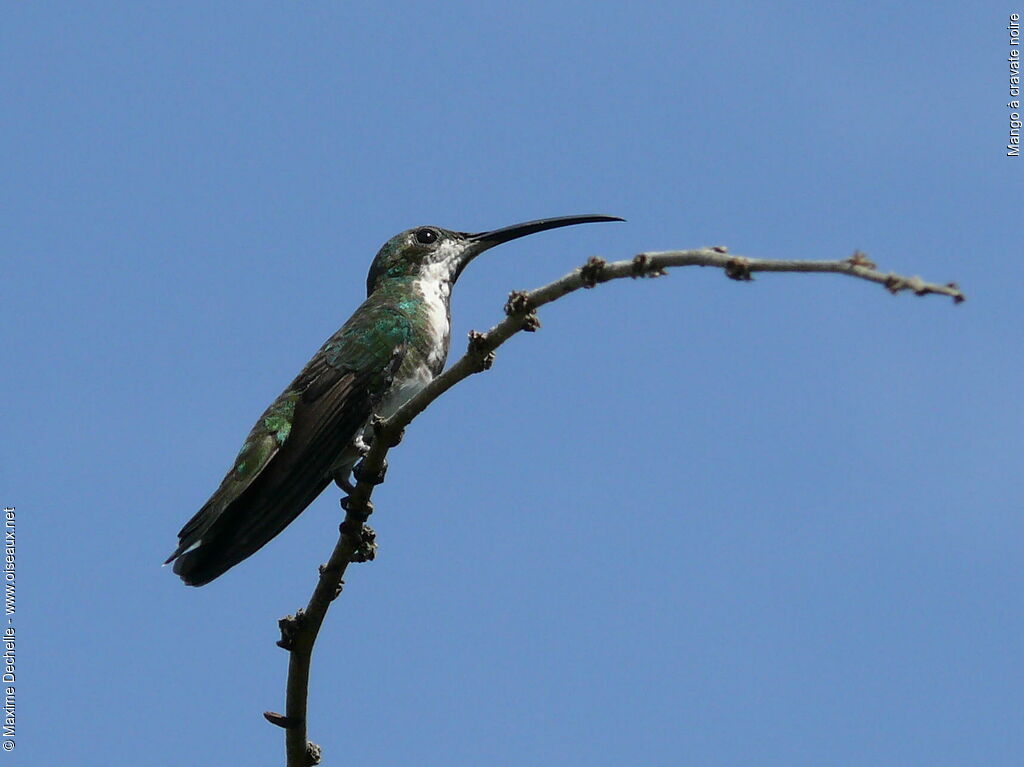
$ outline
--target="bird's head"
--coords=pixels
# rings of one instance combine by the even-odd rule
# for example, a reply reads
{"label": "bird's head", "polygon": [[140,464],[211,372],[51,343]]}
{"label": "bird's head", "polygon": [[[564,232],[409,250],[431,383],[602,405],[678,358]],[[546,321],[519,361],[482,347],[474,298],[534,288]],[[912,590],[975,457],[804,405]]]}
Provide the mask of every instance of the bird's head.
{"label": "bird's head", "polygon": [[367,280],[367,291],[370,295],[383,284],[389,281],[432,275],[453,284],[465,267],[479,254],[499,244],[545,230],[585,223],[624,220],[617,217],[598,215],[585,215],[543,219],[479,233],[458,232],[434,226],[422,226],[399,233],[386,242],[378,252],[371,266]]}

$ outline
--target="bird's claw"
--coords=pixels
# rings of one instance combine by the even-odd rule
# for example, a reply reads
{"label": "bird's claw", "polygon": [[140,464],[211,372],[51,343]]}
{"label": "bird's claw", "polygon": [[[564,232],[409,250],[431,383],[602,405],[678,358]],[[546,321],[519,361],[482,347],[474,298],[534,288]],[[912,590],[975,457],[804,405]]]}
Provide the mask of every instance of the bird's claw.
{"label": "bird's claw", "polygon": [[343,473],[336,473],[333,477],[336,486],[343,490],[346,494],[350,495],[354,492],[355,487],[349,480],[350,471],[346,471]]}
{"label": "bird's claw", "polygon": [[360,457],[364,457],[370,451],[370,445],[364,440],[362,432],[358,433],[353,441],[353,446],[358,453]]}
{"label": "bird's claw", "polygon": [[383,458],[379,472],[369,473],[364,466],[364,461],[360,461],[354,468],[352,472],[353,477],[360,483],[368,483],[374,485],[378,485],[384,482],[388,466],[387,459]]}

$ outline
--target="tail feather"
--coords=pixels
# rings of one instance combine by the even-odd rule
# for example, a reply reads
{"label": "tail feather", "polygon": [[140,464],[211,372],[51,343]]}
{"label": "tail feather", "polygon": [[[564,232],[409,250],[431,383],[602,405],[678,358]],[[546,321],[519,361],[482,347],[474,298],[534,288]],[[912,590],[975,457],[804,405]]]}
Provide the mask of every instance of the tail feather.
{"label": "tail feather", "polygon": [[213,580],[260,549],[294,520],[329,484],[328,478],[318,479],[303,472],[271,473],[267,476],[259,478],[252,486],[223,508],[219,508],[214,497],[186,526],[178,548],[168,561],[174,561],[173,571],[188,585],[201,586]]}

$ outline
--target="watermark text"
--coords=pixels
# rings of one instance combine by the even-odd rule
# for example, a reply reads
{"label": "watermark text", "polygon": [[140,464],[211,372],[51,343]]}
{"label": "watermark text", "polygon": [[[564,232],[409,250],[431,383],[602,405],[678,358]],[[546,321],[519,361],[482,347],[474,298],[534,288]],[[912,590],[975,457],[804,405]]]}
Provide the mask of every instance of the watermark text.
{"label": "watermark text", "polygon": [[7,506],[2,509],[4,540],[3,550],[4,554],[3,577],[5,612],[7,620],[0,633],[0,650],[2,654],[0,665],[0,697],[2,701],[0,712],[0,747],[4,751],[11,751],[15,749],[16,723],[16,633],[14,622],[16,610],[16,507]]}
{"label": "watermark text", "polygon": [[1009,134],[1007,146],[1007,156],[1014,157],[1020,157],[1020,133],[1022,124],[1021,115],[1020,67],[1021,63],[1020,46],[1020,29],[1021,13],[1010,13],[1007,29],[1009,33],[1009,55],[1007,60],[1009,64],[1009,90],[1010,100],[1006,106],[1010,109],[1009,120]]}

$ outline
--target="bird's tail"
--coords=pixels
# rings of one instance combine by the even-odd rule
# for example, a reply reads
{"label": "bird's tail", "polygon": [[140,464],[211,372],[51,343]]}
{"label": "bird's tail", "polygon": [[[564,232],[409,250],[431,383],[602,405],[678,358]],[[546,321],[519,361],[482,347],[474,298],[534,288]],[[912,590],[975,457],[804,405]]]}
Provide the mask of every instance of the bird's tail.
{"label": "bird's tail", "polygon": [[179,532],[179,545],[164,564],[174,563],[173,570],[187,585],[200,586],[213,580],[257,551],[290,524],[326,487],[328,480],[304,482],[298,477],[290,477],[291,481],[268,485],[258,481],[246,491],[226,504],[218,498],[219,490]]}

